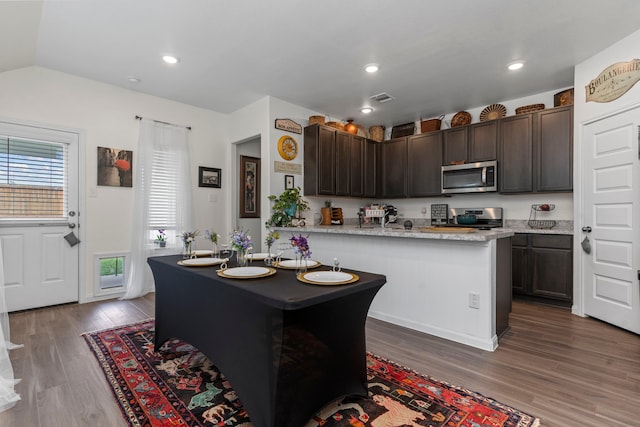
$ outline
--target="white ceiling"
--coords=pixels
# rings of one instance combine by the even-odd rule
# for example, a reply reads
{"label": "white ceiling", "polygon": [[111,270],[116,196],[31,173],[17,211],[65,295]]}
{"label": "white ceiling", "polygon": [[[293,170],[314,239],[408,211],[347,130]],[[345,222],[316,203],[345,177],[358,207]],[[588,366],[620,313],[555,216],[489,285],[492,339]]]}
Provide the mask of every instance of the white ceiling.
{"label": "white ceiling", "polygon": [[[640,0],[459,0],[451,1],[413,0],[326,0],[319,2],[292,0],[50,0],[40,1],[0,1],[0,72],[36,65],[228,114],[268,95],[323,113],[336,119],[354,118],[357,123],[390,125],[481,106],[573,85],[573,66],[640,28]],[[397,99],[384,104],[369,100],[370,96],[385,91]],[[525,59],[525,68],[518,72],[508,72],[504,66],[515,59]],[[376,75],[364,75],[363,65],[377,61],[382,67]],[[165,53],[176,54],[182,62],[172,67],[159,59]],[[367,117],[358,109],[367,104],[377,110]],[[132,85],[126,77],[137,76],[142,82]]]}

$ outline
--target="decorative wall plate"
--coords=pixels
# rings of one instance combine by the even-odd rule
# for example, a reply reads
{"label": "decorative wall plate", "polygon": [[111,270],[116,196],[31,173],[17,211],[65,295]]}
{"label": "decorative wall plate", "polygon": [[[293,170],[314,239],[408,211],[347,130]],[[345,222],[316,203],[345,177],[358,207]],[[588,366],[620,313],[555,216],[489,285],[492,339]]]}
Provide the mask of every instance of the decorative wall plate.
{"label": "decorative wall plate", "polygon": [[454,115],[451,121],[451,128],[459,126],[467,125],[471,123],[471,114],[466,111],[460,111]]}
{"label": "decorative wall plate", "polygon": [[481,112],[480,117],[481,122],[489,120],[493,120],[501,118],[506,116],[507,111],[505,106],[501,104],[493,104],[488,106]]}
{"label": "decorative wall plate", "polygon": [[281,157],[286,160],[291,160],[295,159],[298,153],[298,145],[296,141],[290,136],[286,135],[281,137],[278,141],[278,151]]}

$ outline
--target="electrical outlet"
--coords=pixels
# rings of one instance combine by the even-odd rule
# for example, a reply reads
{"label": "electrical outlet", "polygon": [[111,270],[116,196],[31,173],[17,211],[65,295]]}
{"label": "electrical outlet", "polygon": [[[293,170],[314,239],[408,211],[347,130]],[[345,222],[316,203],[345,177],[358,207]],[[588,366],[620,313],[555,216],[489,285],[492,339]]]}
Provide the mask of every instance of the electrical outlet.
{"label": "electrical outlet", "polygon": [[470,308],[479,309],[479,294],[474,292],[470,292],[469,295],[469,306]]}

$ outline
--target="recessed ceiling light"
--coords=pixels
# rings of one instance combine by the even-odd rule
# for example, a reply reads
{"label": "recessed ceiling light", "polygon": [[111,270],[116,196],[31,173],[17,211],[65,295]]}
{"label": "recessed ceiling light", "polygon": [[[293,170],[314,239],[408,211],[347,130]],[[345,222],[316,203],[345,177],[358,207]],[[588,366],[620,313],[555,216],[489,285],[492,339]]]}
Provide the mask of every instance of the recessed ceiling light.
{"label": "recessed ceiling light", "polygon": [[138,78],[134,76],[128,76],[127,79],[130,83],[140,83],[141,80]]}
{"label": "recessed ceiling light", "polygon": [[521,69],[524,65],[524,61],[516,61],[507,65],[507,67],[508,69],[513,71]]}
{"label": "recessed ceiling light", "polygon": [[371,107],[363,107],[359,110],[364,114],[368,114],[374,111],[375,110]]}
{"label": "recessed ceiling light", "polygon": [[364,70],[369,73],[374,73],[378,71],[379,69],[379,65],[374,63],[369,64],[365,65]]}
{"label": "recessed ceiling light", "polygon": [[179,58],[169,55],[164,55],[162,58],[166,63],[171,64],[175,64],[179,62]]}

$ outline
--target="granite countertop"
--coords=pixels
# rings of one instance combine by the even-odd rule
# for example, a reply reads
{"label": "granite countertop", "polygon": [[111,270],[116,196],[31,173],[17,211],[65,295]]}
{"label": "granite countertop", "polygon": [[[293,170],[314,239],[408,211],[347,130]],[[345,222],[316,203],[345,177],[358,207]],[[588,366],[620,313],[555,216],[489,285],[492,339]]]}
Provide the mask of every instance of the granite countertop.
{"label": "granite countertop", "polygon": [[409,230],[405,230],[402,226],[394,225],[384,228],[377,226],[364,226],[361,228],[356,225],[317,225],[313,226],[284,228],[274,228],[275,230],[284,231],[289,231],[295,233],[321,233],[351,235],[358,235],[382,237],[390,237],[413,238],[437,240],[467,241],[476,242],[482,242],[514,236],[514,231],[507,229],[477,230],[471,233],[466,233],[450,231],[440,233],[428,232],[423,232],[416,228]]}
{"label": "granite countertop", "polygon": [[505,229],[511,230],[515,233],[544,234],[552,234],[573,235],[573,221],[567,220],[560,220],[556,221],[556,225],[551,228],[545,229],[541,229],[533,228],[528,225],[528,220],[505,220]]}

